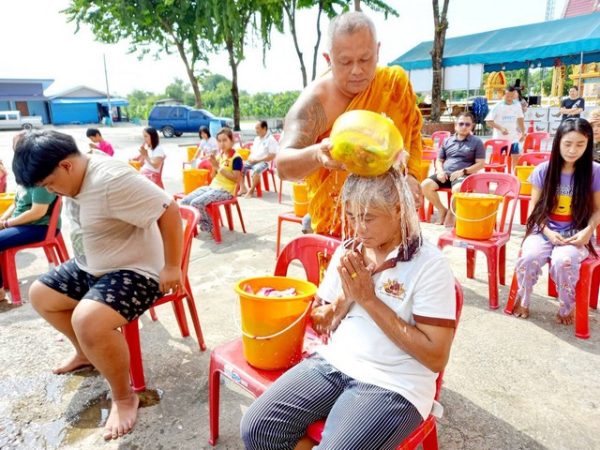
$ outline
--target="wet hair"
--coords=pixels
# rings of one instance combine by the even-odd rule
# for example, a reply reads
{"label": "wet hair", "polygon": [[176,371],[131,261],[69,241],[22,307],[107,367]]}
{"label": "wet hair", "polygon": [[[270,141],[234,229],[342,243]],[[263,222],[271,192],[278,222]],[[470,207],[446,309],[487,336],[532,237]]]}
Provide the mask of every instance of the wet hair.
{"label": "wet hair", "polygon": [[202,138],[202,133],[205,133],[209,139],[211,136],[209,128],[205,126],[201,126],[199,129],[198,133],[200,138]]}
{"label": "wet hair", "polygon": [[152,127],[147,127],[142,131],[148,134],[150,136],[151,144],[152,149],[155,149],[159,144],[159,137],[158,133],[156,129]]}
{"label": "wet hair", "polygon": [[12,166],[16,181],[20,185],[27,187],[32,187],[41,182],[53,172],[61,161],[70,156],[81,154],[72,136],[52,130],[38,130],[25,133],[16,143],[14,150],[15,151]]}
{"label": "wet hair", "polygon": [[360,219],[371,208],[389,212],[390,207],[399,207],[400,222],[396,224],[400,235],[399,249],[396,261],[408,261],[416,254],[422,244],[422,240],[418,216],[415,207],[413,195],[406,181],[406,177],[401,174],[396,169],[392,168],[383,174],[375,177],[362,177],[354,174],[350,174],[343,185],[341,194],[342,208],[342,233],[345,240],[353,237],[348,235],[348,229],[346,221],[346,213],[349,212]]}
{"label": "wet hair", "polygon": [[91,137],[98,136],[102,137],[102,136],[99,130],[95,128],[88,128],[86,132],[86,137],[90,138]]}
{"label": "wet hair", "polygon": [[[580,118],[571,118],[563,121],[557,130],[553,143],[548,168],[541,191],[540,197],[527,221],[526,230],[526,236],[545,226],[551,213],[557,205],[557,197],[564,160],[560,152],[561,139],[567,134],[571,132],[579,133],[587,138],[586,149],[580,158],[575,162],[572,177],[573,192],[571,206],[573,225],[574,229],[580,230],[586,227],[594,209],[593,196],[591,191],[593,166],[593,129],[587,120]],[[592,246],[588,244],[589,251],[594,252]]]}
{"label": "wet hair", "polygon": [[365,28],[369,30],[373,38],[374,42],[377,42],[377,35],[374,23],[372,21],[367,15],[362,12],[347,12],[335,17],[329,24],[325,48],[327,52],[331,52],[332,45],[334,37],[343,34],[352,34]]}

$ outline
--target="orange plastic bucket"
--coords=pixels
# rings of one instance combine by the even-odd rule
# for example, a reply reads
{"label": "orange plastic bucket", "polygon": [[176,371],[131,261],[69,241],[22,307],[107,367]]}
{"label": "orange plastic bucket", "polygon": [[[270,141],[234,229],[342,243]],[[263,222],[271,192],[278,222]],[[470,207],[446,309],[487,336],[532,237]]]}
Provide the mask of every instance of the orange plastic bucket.
{"label": "orange plastic bucket", "polygon": [[191,162],[193,159],[198,149],[198,148],[194,146],[191,146],[187,147],[187,162]]}
{"label": "orange plastic bucket", "polygon": [[530,175],[536,167],[529,164],[529,166],[515,166],[515,173],[517,177],[521,182],[520,193],[522,195],[531,195],[532,188],[530,183],[527,181]]}
{"label": "orange plastic bucket", "polygon": [[197,188],[201,186],[208,185],[209,171],[205,169],[185,168],[183,171],[183,186],[184,194],[188,194]]}
{"label": "orange plastic bucket", "polygon": [[237,150],[238,155],[240,155],[245,162],[248,158],[249,158],[251,150],[246,148],[241,148]]}
{"label": "orange plastic bucket", "polygon": [[308,186],[304,183],[293,183],[293,190],[294,212],[297,217],[302,217],[307,214],[309,202],[308,197]]}
{"label": "orange plastic bucket", "polygon": [[129,165],[131,165],[135,170],[140,171],[141,167],[142,167],[142,163],[140,161],[134,160],[129,160]]}
{"label": "orange plastic bucket", "polygon": [[1,193],[0,196],[0,214],[3,213],[14,203],[16,194],[14,193]]}
{"label": "orange plastic bucket", "polygon": [[498,207],[504,197],[498,195],[478,193],[464,193],[461,192],[453,194],[455,209],[454,213],[456,217],[456,235],[463,238],[481,240],[489,239],[493,235]]}
{"label": "orange plastic bucket", "polygon": [[[235,290],[240,299],[242,340],[244,357],[250,365],[261,369],[270,370],[286,369],[299,362],[301,358],[306,322],[313,298],[317,290],[315,285],[307,281],[294,278],[271,276],[242,279],[235,286]],[[296,288],[296,295],[288,297],[279,298],[253,294],[245,291],[247,285],[255,292],[264,287],[270,287],[276,290]]]}

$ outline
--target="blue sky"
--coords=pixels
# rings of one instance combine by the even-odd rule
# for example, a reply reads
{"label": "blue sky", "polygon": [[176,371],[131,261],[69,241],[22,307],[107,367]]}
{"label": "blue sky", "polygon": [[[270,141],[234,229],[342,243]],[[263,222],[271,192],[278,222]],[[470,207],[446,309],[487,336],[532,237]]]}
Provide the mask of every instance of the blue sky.
{"label": "blue sky", "polygon": [[[176,77],[187,80],[183,64],[176,55],[163,55],[159,61],[147,55],[141,62],[136,55],[127,53],[128,44],[105,45],[95,41],[92,33],[85,26],[75,35],[75,25],[67,22],[59,11],[69,4],[69,0],[1,0],[0,5],[0,26],[4,41],[0,48],[0,78],[54,78],[55,82],[48,92],[53,93],[79,85],[85,85],[105,91],[102,55],[106,54],[111,93],[126,94],[135,88],[159,93]],[[545,16],[546,0],[450,0],[448,37],[543,21]],[[262,50],[251,41],[246,48],[247,58],[239,67],[239,87],[249,92],[268,91],[275,92],[302,88],[299,66],[290,34],[275,33],[273,37],[273,45],[266,57],[266,69],[262,64]],[[419,43],[433,38],[432,4],[430,0],[390,0],[399,12],[401,17],[384,20],[382,15],[366,11],[375,21],[381,43],[380,64],[386,64]],[[302,14],[298,26],[302,49],[309,72],[314,42],[314,21],[315,13]],[[198,66],[231,78],[225,53],[212,57],[209,66]],[[560,17],[566,0],[556,0],[555,17]],[[319,70],[324,70],[324,61],[320,58]],[[322,22],[322,31],[326,31],[327,19]]]}

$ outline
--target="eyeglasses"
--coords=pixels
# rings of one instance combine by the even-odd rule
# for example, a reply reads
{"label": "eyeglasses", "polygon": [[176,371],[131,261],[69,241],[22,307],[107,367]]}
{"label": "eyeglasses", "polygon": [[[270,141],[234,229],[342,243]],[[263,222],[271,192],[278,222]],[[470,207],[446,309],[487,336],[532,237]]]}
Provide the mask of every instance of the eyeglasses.
{"label": "eyeglasses", "polygon": [[460,127],[468,127],[472,126],[472,123],[458,122],[457,121],[457,125]]}

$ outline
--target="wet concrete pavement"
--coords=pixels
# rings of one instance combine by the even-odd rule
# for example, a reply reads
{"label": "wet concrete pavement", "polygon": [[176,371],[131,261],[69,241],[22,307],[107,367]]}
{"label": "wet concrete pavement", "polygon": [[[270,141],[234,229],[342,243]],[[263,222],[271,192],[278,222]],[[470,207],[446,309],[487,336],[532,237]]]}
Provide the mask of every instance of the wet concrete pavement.
{"label": "wet concrete pavement", "polygon": [[[147,314],[141,320],[142,349],[149,392],[144,396],[135,432],[119,441],[104,443],[100,430],[109,408],[108,386],[94,370],[60,376],[52,375],[51,369],[72,353],[67,340],[47,325],[27,303],[27,286],[49,267],[41,250],[21,252],[17,260],[24,305],[17,308],[0,302],[0,448],[53,449],[208,449],[208,367],[210,349],[239,335],[233,319],[237,305],[232,285],[243,277],[272,273],[275,259],[276,220],[278,213],[291,210],[290,183],[284,183],[283,204],[278,204],[276,194],[268,192],[260,199],[240,199],[248,233],[243,235],[236,216],[234,233],[223,228],[223,243],[218,245],[206,235],[193,242],[189,274],[208,350],[200,353],[195,337],[181,338],[170,305],[157,308],[159,322],[152,322]],[[591,339],[575,339],[573,328],[554,324],[557,303],[545,295],[547,277],[543,276],[535,290],[530,321],[507,316],[501,312],[509,291],[500,286],[500,310],[488,309],[487,271],[483,256],[479,254],[475,280],[466,280],[464,250],[450,247],[444,251],[465,291],[463,314],[444,380],[441,402],[446,409],[438,430],[441,449],[600,449],[600,317],[597,311],[590,311]],[[240,417],[253,399],[230,381],[221,388],[221,430],[217,449],[242,449],[239,433]],[[185,153],[184,144],[196,140],[192,134],[163,141],[168,153],[164,175],[168,192],[181,191],[181,166]],[[101,130],[115,147],[117,157],[124,160],[135,153],[141,141],[141,127],[124,126]],[[507,252],[507,279],[511,276],[524,228],[516,224]],[[0,157],[9,165],[11,131],[0,133]],[[299,224],[284,223],[282,238],[284,244],[299,233]],[[73,135],[84,150],[87,146],[84,127],[62,128]],[[423,229],[425,237],[435,243],[441,227],[425,224]],[[68,237],[68,223],[63,230]]]}

